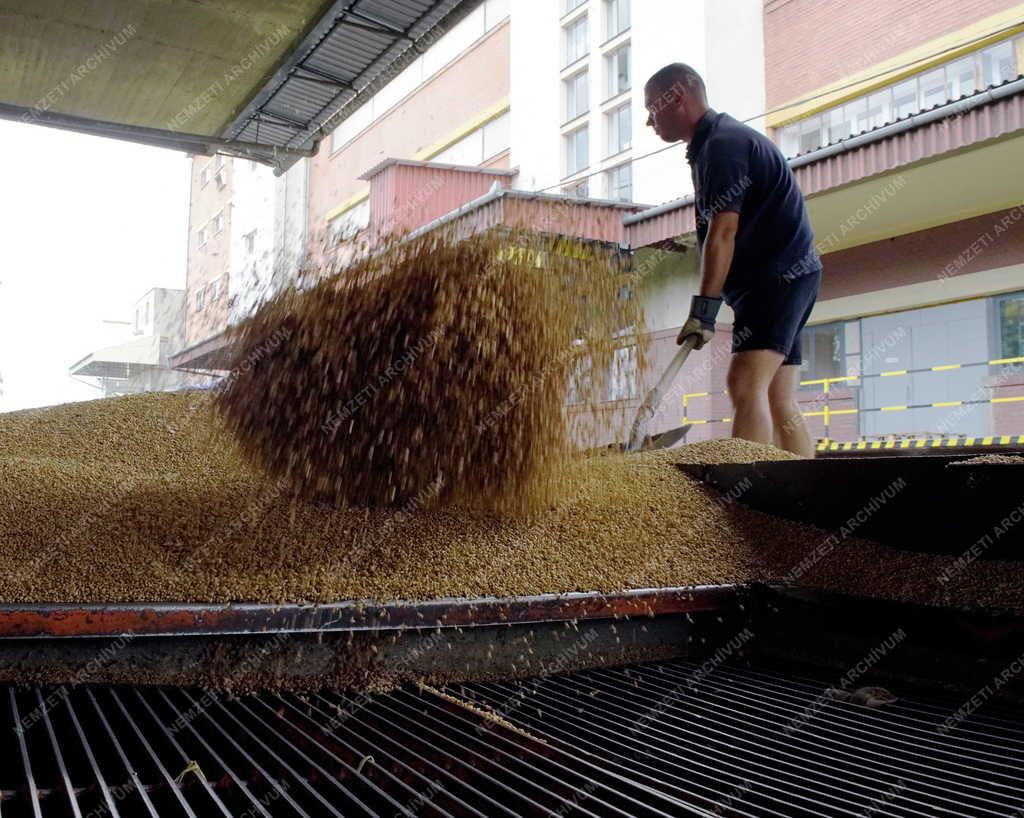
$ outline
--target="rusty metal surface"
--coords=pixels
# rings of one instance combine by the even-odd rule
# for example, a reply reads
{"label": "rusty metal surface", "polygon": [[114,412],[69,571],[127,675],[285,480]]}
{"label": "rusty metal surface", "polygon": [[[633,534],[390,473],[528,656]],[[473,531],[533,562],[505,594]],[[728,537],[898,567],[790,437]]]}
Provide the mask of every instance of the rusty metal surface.
{"label": "rusty metal surface", "polygon": [[663,615],[721,609],[734,602],[740,586],[726,585],[634,590],[614,594],[580,593],[502,598],[448,598],[424,602],[395,602],[379,604],[361,601],[347,601],[325,604],[229,604],[225,605],[164,603],[70,604],[0,604],[0,639],[54,637],[107,637],[130,633],[136,636],[256,634],[282,632],[401,630],[413,628],[465,627]]}

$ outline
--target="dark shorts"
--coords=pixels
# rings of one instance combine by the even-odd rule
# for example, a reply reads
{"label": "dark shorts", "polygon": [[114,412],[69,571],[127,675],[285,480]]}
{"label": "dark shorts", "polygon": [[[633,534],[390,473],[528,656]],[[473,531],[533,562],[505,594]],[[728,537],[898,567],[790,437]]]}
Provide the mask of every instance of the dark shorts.
{"label": "dark shorts", "polygon": [[802,363],[801,346],[801,332],[809,317],[817,296],[821,281],[821,271],[812,271],[787,280],[780,274],[769,277],[768,281],[749,289],[726,293],[725,300],[735,312],[732,340],[732,351],[773,350],[785,355],[784,365],[798,365]]}

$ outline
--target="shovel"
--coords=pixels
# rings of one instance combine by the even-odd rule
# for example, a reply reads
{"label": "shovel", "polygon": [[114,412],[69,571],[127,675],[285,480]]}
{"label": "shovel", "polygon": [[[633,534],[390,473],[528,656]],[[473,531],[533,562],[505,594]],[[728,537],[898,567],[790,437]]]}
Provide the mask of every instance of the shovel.
{"label": "shovel", "polygon": [[652,436],[647,433],[648,426],[660,405],[665,394],[693,349],[697,339],[693,334],[685,339],[658,382],[650,391],[638,409],[633,422],[628,443],[613,444],[611,448],[627,452],[647,451],[668,448],[683,438],[693,425],[688,424]]}

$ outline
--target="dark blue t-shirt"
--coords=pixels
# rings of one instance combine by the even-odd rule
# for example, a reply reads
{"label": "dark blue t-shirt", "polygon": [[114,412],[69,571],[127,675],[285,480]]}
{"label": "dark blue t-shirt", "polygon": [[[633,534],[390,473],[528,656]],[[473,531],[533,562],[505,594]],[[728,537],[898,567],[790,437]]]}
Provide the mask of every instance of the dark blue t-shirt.
{"label": "dark blue t-shirt", "polygon": [[730,211],[740,213],[733,260],[723,290],[727,302],[735,294],[761,286],[781,283],[821,269],[821,262],[814,246],[813,234],[802,194],[783,154],[769,138],[726,114],[708,110],[699,123],[686,152],[694,182],[698,241],[702,250],[711,219],[719,212]]}

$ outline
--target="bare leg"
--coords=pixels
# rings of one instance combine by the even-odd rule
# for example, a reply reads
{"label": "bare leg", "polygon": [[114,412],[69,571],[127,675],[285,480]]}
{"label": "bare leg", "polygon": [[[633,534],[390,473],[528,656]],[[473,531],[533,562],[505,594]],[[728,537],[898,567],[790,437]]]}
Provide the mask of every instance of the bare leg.
{"label": "bare leg", "polygon": [[768,394],[771,413],[777,438],[781,447],[802,457],[814,458],[814,445],[805,420],[796,398],[799,385],[800,368],[797,364],[780,366],[769,387]]}
{"label": "bare leg", "polygon": [[729,392],[734,407],[733,428],[733,437],[769,444],[773,443],[773,425],[768,396],[768,389],[784,358],[783,354],[770,350],[752,350],[735,353],[732,357],[727,378]]}

